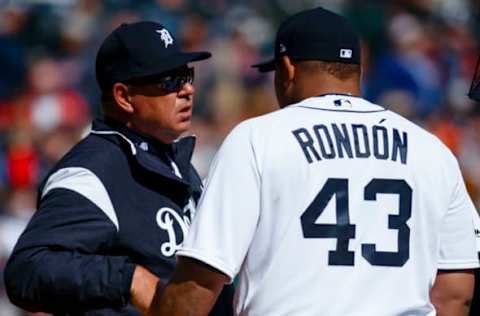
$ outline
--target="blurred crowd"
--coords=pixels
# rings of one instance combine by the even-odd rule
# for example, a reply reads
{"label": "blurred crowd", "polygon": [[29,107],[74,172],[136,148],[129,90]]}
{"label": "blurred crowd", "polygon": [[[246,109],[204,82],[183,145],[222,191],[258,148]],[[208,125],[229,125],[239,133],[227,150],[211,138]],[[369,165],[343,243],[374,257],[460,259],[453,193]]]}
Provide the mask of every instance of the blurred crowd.
{"label": "blurred crowd", "polygon": [[[95,52],[105,35],[124,21],[153,20],[164,24],[177,36],[186,50],[207,50],[213,53],[213,59],[195,65],[195,112],[192,132],[198,136],[194,163],[204,177],[219,144],[234,125],[247,118],[277,109],[271,75],[262,75],[250,68],[251,64],[272,54],[276,27],[285,16],[303,9],[320,5],[345,15],[355,26],[363,40],[364,96],[413,120],[441,138],[458,157],[470,193],[476,205],[480,207],[480,105],[468,100],[467,94],[477,61],[480,32],[480,2],[473,0],[260,0],[253,1],[221,0],[0,0],[0,272],[16,240],[35,210],[36,187],[54,163],[88,132],[91,119],[100,115],[99,94],[94,75]],[[0,316],[19,316],[25,313],[14,308],[5,296],[2,280],[0,287]],[[430,157],[434,164],[437,157]]]}

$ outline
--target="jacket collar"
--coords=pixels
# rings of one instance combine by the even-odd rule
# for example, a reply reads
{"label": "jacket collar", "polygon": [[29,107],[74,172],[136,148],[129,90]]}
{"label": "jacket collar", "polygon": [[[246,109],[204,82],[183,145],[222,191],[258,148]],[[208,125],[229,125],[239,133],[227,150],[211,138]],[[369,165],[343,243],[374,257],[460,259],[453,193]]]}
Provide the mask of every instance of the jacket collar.
{"label": "jacket collar", "polygon": [[[92,124],[91,134],[97,135],[118,144],[128,145],[128,151],[141,166],[150,171],[162,175],[162,176],[188,185],[190,180],[190,163],[196,140],[195,136],[188,136],[180,139],[171,144],[164,144],[153,138],[139,133],[128,128],[120,123],[108,118],[104,119],[95,119]],[[173,160],[178,167],[183,178],[178,177],[173,170],[169,159]]]}

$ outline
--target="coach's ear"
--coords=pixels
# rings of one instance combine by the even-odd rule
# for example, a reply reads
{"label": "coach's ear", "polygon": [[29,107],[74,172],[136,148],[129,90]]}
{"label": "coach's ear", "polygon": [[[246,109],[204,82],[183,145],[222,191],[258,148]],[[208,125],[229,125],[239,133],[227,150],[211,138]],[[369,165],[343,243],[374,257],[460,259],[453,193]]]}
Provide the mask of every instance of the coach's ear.
{"label": "coach's ear", "polygon": [[127,85],[123,83],[115,83],[112,88],[112,93],[118,107],[123,111],[130,114],[134,112],[134,108],[132,102],[131,96],[129,94],[129,89]]}

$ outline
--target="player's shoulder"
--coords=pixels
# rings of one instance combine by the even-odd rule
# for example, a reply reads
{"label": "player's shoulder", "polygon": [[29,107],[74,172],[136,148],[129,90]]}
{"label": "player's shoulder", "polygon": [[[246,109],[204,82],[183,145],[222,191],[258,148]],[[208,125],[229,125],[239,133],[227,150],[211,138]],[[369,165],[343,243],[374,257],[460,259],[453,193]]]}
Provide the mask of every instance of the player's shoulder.
{"label": "player's shoulder", "polygon": [[235,137],[251,135],[251,134],[260,131],[258,130],[271,129],[275,125],[278,120],[278,118],[282,116],[282,110],[279,109],[271,112],[254,117],[246,119],[239,123],[230,131],[229,136],[235,136]]}
{"label": "player's shoulder", "polygon": [[219,151],[220,153],[227,152],[242,152],[242,150],[251,150],[255,151],[259,148],[263,148],[266,143],[271,139],[271,135],[277,130],[276,126],[278,126],[282,120],[278,118],[283,110],[277,110],[269,113],[247,119],[237,124],[228,134],[223,141]]}
{"label": "player's shoulder", "polygon": [[284,128],[288,124],[295,120],[295,110],[292,106],[292,105],[263,114],[255,117],[249,118],[239,123],[232,131],[233,133],[248,134],[252,135],[259,134],[265,136],[269,134],[273,133],[279,128]]}
{"label": "player's shoulder", "polygon": [[448,155],[453,155],[448,147],[443,143],[441,139],[430,131],[425,127],[411,120],[406,118],[395,112],[387,110],[388,115],[395,121],[397,125],[401,126],[405,130],[412,134],[412,137],[420,141],[435,147],[439,150],[444,152]]}
{"label": "player's shoulder", "polygon": [[455,156],[448,146],[446,146],[440,138],[431,132],[425,127],[397,113],[387,109],[385,113],[392,122],[393,125],[408,133],[410,142],[414,143],[415,148],[419,149],[418,155],[428,155],[431,159],[436,161],[439,166],[448,167],[456,166],[459,165]]}

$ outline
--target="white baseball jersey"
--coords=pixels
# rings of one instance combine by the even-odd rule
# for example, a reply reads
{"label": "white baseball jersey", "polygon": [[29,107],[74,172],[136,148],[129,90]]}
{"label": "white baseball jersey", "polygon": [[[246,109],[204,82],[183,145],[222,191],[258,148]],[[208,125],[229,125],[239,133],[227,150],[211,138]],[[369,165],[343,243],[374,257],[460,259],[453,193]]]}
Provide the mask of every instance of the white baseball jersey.
{"label": "white baseball jersey", "polygon": [[438,269],[468,269],[478,267],[472,216],[475,209],[466,191],[457,161],[451,153],[436,137],[396,114],[360,98],[334,94],[310,98],[275,112],[243,122],[234,129],[223,143],[214,161],[206,183],[206,189],[188,237],[177,254],[203,261],[233,278],[238,275],[239,281],[235,302],[235,314],[240,315],[258,316],[305,315],[339,316],[436,315],[428,296]]}

